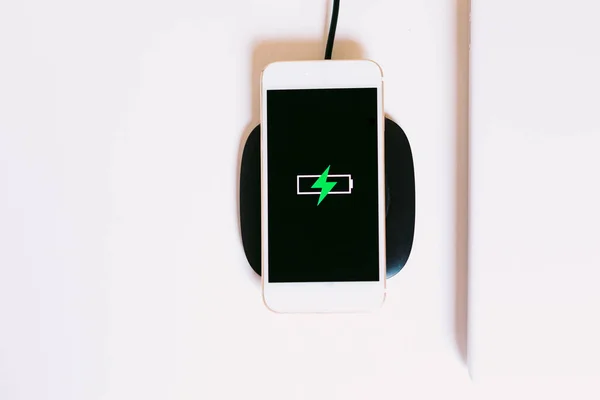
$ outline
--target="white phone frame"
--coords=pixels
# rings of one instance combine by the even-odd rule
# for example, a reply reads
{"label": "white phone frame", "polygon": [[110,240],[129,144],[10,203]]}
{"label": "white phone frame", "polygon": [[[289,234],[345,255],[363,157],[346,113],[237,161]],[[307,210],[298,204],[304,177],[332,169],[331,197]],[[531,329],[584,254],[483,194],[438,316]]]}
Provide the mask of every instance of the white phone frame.
{"label": "white phone frame", "polygon": [[[325,60],[321,61],[306,61],[278,62],[268,65],[262,73],[261,84],[261,201],[262,283],[263,301],[271,311],[288,313],[303,312],[318,313],[341,312],[367,312],[380,308],[385,299],[386,275],[385,214],[384,114],[383,107],[383,76],[380,66],[369,60]],[[269,282],[268,237],[268,173],[267,143],[268,134],[266,96],[268,90],[285,89],[324,89],[327,88],[377,88],[378,132],[378,202],[379,252],[379,280],[371,282],[325,282],[273,283]]]}

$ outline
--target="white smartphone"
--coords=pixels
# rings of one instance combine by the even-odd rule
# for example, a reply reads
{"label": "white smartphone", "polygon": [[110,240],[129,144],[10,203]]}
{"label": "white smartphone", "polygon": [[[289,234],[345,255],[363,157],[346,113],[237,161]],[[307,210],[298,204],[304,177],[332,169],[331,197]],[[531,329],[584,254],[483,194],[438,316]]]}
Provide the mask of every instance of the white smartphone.
{"label": "white smartphone", "polygon": [[365,312],[379,308],[385,300],[386,253],[385,244],[385,215],[384,118],[382,94],[383,77],[379,65],[367,60],[279,62],[271,64],[263,71],[261,86],[261,152],[262,276],[263,298],[267,307],[276,312]]}

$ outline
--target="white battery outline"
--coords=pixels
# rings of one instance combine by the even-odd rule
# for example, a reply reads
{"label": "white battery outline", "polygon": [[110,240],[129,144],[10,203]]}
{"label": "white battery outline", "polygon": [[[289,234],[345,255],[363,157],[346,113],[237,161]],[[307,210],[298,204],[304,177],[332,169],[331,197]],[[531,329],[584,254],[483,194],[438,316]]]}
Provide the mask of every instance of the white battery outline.
{"label": "white battery outline", "polygon": [[[351,194],[353,187],[353,180],[351,174],[329,174],[328,178],[348,178],[348,191],[336,191],[334,187],[328,194],[332,195],[336,194],[338,195],[347,194]],[[304,192],[300,190],[300,178],[318,178],[322,175],[297,175],[297,195],[320,195],[320,191],[308,192]]]}

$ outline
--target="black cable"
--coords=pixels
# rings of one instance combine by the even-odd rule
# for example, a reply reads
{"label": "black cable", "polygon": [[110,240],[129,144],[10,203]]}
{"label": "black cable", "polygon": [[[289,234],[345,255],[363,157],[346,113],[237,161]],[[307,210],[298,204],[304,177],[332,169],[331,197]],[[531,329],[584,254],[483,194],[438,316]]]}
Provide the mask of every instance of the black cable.
{"label": "black cable", "polygon": [[338,17],[339,12],[340,0],[333,0],[333,3],[331,19],[326,47],[325,55],[325,59],[327,60],[331,59],[333,48]]}

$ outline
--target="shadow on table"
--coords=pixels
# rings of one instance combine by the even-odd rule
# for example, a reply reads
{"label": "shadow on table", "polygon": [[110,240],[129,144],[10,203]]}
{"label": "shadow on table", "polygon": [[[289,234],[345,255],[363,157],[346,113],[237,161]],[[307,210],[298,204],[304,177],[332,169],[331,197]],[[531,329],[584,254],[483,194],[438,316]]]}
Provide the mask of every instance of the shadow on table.
{"label": "shadow on table", "polygon": [[454,311],[455,339],[458,350],[463,362],[467,363],[468,311],[468,254],[469,166],[469,64],[470,30],[470,0],[456,0],[456,74],[455,79],[456,101],[455,154],[456,158],[455,181],[455,276],[454,289],[455,297]]}

